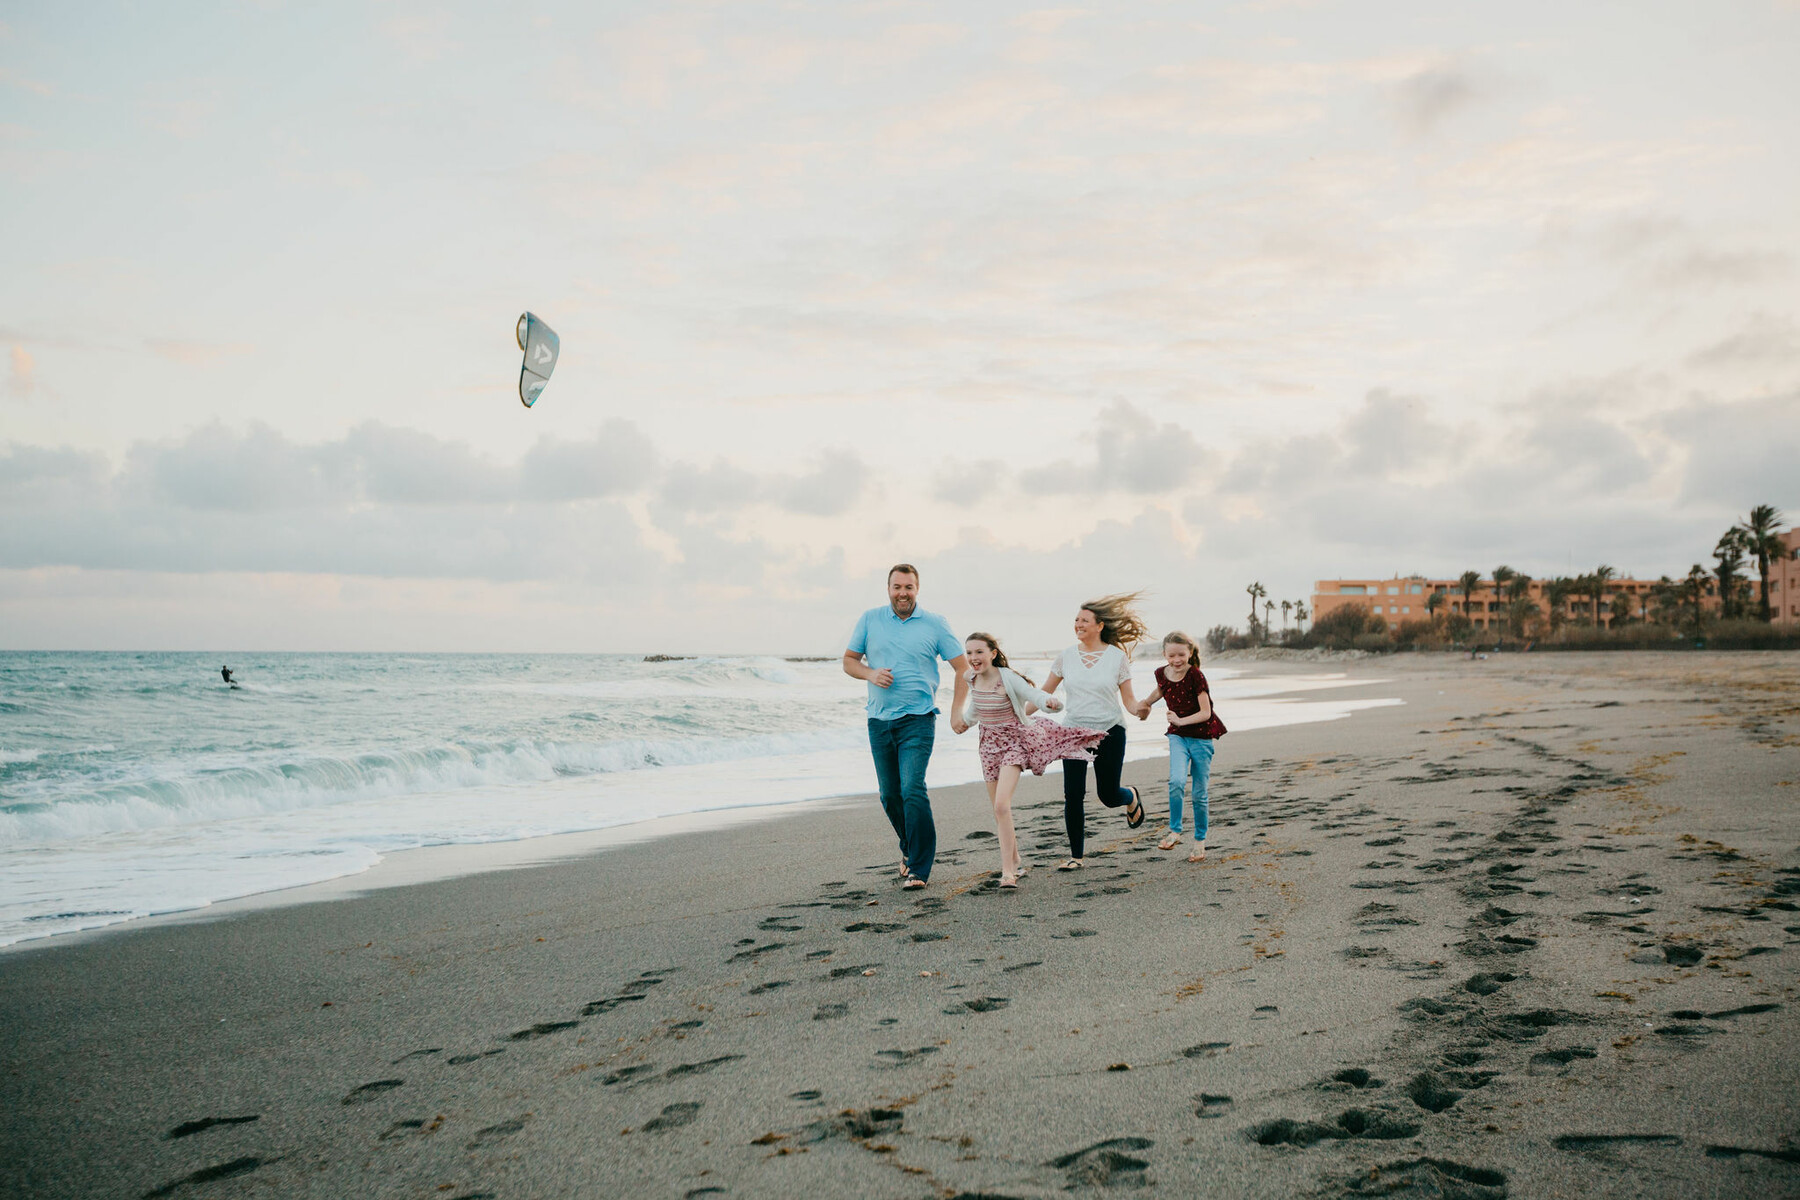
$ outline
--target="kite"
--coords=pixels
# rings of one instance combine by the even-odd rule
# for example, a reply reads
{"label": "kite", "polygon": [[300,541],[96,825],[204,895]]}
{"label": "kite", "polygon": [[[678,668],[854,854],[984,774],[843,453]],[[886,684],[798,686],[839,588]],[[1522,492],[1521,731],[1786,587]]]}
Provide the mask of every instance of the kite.
{"label": "kite", "polygon": [[519,381],[519,396],[525,407],[530,408],[547,384],[556,364],[560,345],[558,336],[545,323],[530,312],[526,312],[518,319],[516,336],[519,348],[525,353]]}

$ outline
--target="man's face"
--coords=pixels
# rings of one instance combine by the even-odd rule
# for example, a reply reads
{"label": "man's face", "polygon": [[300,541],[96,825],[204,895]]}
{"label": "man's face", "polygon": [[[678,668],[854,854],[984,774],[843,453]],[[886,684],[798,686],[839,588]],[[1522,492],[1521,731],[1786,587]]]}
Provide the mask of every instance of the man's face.
{"label": "man's face", "polygon": [[915,609],[918,589],[918,580],[916,576],[904,573],[897,572],[890,575],[888,581],[888,593],[891,607],[895,614],[903,619],[909,617]]}

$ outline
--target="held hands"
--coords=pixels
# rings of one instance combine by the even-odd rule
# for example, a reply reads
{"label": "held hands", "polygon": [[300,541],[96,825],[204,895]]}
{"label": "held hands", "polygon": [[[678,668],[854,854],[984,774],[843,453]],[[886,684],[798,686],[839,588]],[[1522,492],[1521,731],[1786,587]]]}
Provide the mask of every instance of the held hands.
{"label": "held hands", "polygon": [[1146,721],[1151,711],[1151,704],[1147,701],[1139,703],[1135,710],[1135,714],[1140,721]]}
{"label": "held hands", "polygon": [[960,714],[953,714],[950,723],[953,733],[960,735],[966,732],[970,727],[963,719]]}
{"label": "held hands", "polygon": [[1062,711],[1064,707],[1063,701],[1053,696],[1046,696],[1045,707],[1046,711],[1055,712]]}

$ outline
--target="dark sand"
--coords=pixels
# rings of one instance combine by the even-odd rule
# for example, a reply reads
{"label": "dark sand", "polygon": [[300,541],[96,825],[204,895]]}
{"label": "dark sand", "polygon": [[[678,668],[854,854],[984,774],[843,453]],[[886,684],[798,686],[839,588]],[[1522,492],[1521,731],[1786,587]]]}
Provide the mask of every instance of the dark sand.
{"label": "dark sand", "polygon": [[997,892],[986,798],[968,787],[936,795],[943,856],[928,892],[896,888],[893,839],[872,800],[717,832],[672,837],[557,864],[115,934],[1,954],[0,1193],[80,1197],[1042,1196],[1148,1187],[1163,1195],[1538,1197],[1797,1195],[1800,1176],[1800,655],[1618,655],[1374,660],[1347,668],[1408,703],[1335,722],[1229,735],[1215,763],[1211,857],[1199,867],[1155,848],[1166,812],[1160,759],[1130,767],[1153,812],[1141,831],[1090,804],[1090,866],[1070,876],[1048,869],[1062,855],[1059,779],[1027,780],[1018,815],[1033,870],[1017,894]]}

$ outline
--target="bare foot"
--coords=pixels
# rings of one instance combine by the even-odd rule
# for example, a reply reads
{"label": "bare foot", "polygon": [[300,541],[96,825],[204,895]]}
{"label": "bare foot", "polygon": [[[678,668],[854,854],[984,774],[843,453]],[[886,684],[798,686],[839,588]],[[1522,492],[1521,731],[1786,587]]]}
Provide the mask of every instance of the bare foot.
{"label": "bare foot", "polygon": [[1194,850],[1188,857],[1187,861],[1193,863],[1202,862],[1205,858],[1205,849],[1204,844],[1196,843]]}
{"label": "bare foot", "polygon": [[1003,889],[1016,889],[1018,884],[1016,875],[1006,874],[1002,874],[999,885]]}
{"label": "bare foot", "polygon": [[1165,850],[1169,850],[1179,845],[1182,839],[1180,835],[1171,831],[1163,838],[1159,844],[1159,849]]}
{"label": "bare foot", "polygon": [[926,881],[910,875],[903,884],[903,888],[910,890],[920,889],[927,886]]}

